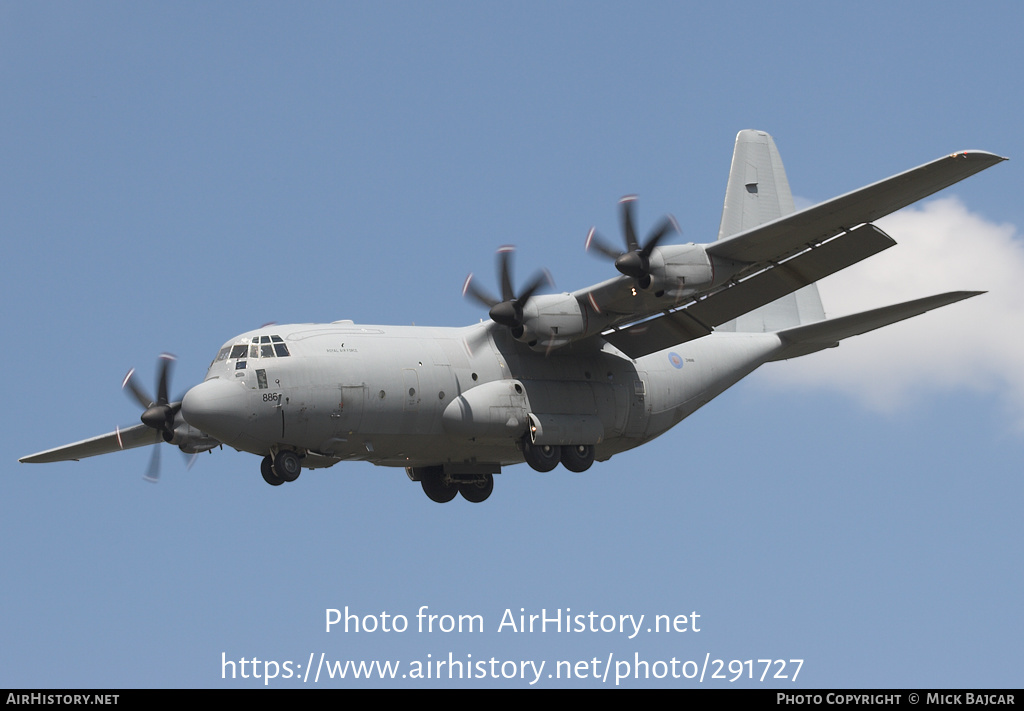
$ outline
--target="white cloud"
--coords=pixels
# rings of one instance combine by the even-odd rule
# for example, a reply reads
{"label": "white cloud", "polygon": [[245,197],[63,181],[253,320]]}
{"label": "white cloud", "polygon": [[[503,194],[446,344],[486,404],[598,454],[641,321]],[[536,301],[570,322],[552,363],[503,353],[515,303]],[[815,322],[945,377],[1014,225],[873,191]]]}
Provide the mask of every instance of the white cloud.
{"label": "white cloud", "polygon": [[944,198],[895,213],[877,224],[897,241],[897,245],[818,284],[827,315],[837,316],[948,291],[983,290],[988,293],[841,343],[840,347],[789,362],[771,365],[762,370],[762,381],[775,385],[826,387],[847,392],[875,410],[892,411],[912,401],[915,393],[963,388],[1000,393],[1018,425],[1024,428],[1024,242],[1012,225],[993,223],[969,211],[957,198]]}

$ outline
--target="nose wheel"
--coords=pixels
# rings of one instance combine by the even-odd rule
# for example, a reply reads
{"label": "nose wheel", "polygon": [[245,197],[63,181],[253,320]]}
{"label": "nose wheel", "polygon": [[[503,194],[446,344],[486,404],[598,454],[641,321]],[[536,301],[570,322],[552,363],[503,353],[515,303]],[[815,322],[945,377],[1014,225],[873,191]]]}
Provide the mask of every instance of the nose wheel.
{"label": "nose wheel", "polygon": [[273,469],[273,460],[269,457],[265,457],[261,463],[261,473],[265,481],[272,486],[279,486],[285,482],[277,476]]}
{"label": "nose wheel", "polygon": [[289,450],[282,450],[273,458],[266,456],[261,463],[261,473],[265,481],[272,486],[278,486],[283,483],[295,481],[301,473],[301,460],[296,452]]}

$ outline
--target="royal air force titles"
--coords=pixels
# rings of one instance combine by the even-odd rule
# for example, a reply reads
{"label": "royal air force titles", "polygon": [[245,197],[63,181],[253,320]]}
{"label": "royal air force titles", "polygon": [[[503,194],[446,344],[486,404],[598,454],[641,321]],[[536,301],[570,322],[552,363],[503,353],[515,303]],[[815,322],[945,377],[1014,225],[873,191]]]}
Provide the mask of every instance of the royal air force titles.
{"label": "royal air force titles", "polygon": [[595,611],[575,612],[570,608],[542,609],[535,611],[506,608],[500,618],[488,625],[482,614],[434,613],[424,604],[413,617],[382,611],[378,613],[361,614],[348,608],[325,608],[326,632],[339,631],[347,633],[403,633],[409,631],[424,633],[481,633],[488,628],[499,633],[619,633],[632,639],[642,632],[657,633],[701,632],[701,615],[694,611],[688,614],[603,614]]}

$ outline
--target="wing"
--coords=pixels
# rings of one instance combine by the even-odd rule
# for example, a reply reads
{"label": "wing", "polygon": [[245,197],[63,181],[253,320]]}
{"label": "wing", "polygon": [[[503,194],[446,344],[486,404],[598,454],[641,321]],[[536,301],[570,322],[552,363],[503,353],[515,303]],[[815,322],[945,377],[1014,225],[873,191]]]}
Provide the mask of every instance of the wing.
{"label": "wing", "polygon": [[21,458],[19,461],[25,463],[46,463],[60,461],[76,461],[84,458],[158,443],[163,441],[162,433],[144,424],[139,424],[107,434],[41,452]]}
{"label": "wing", "polygon": [[815,206],[785,216],[702,247],[716,270],[728,270],[729,279],[689,298],[684,303],[670,304],[637,290],[629,278],[611,280],[576,293],[581,304],[588,304],[604,325],[603,337],[633,359],[708,334],[716,327],[856,263],[896,243],[871,222],[1006,159],[980,150],[952,154]]}
{"label": "wing", "polygon": [[826,243],[766,269],[679,309],[669,311],[658,317],[606,333],[605,339],[634,359],[689,340],[710,334],[712,329],[771,302],[894,245],[894,241],[875,225],[866,224]]}
{"label": "wing", "polygon": [[985,151],[965,151],[949,155],[846,194],[719,241],[708,247],[708,254],[733,261],[755,263],[780,259],[808,244],[818,243],[862,223],[872,222],[1007,159]]}

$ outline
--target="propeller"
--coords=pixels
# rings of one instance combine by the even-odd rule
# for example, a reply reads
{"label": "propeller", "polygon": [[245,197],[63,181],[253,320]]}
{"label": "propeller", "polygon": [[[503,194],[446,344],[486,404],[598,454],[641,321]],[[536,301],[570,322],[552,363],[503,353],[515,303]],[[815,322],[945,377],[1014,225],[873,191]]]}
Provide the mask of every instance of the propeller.
{"label": "propeller", "polygon": [[515,250],[515,246],[507,245],[500,247],[497,253],[499,277],[502,295],[500,300],[475,285],[472,272],[467,278],[463,287],[463,296],[468,295],[483,305],[489,307],[489,315],[492,320],[501,325],[514,329],[523,326],[524,308],[527,303],[542,286],[553,286],[553,281],[549,272],[545,270],[538,272],[525,288],[517,295],[514,290],[511,272],[511,257]]}
{"label": "propeller", "polygon": [[[157,394],[156,399],[151,398],[137,382],[134,368],[129,371],[122,384],[122,389],[127,390],[144,410],[140,418],[143,424],[160,432],[167,443],[173,439],[176,417],[181,407],[181,401],[170,403],[168,394],[170,375],[175,358],[172,354],[165,353],[160,355]],[[147,481],[155,482],[159,480],[160,462],[160,446],[154,449],[145,477]]]}
{"label": "propeller", "polygon": [[620,219],[627,251],[620,251],[610,246],[597,233],[595,228],[591,228],[586,241],[586,251],[594,250],[598,254],[613,260],[617,269],[624,275],[642,282],[650,275],[650,257],[653,251],[664,238],[671,233],[679,231],[677,224],[672,216],[667,216],[652,229],[644,243],[640,244],[636,236],[633,206],[637,199],[635,195],[627,195],[620,199]]}

